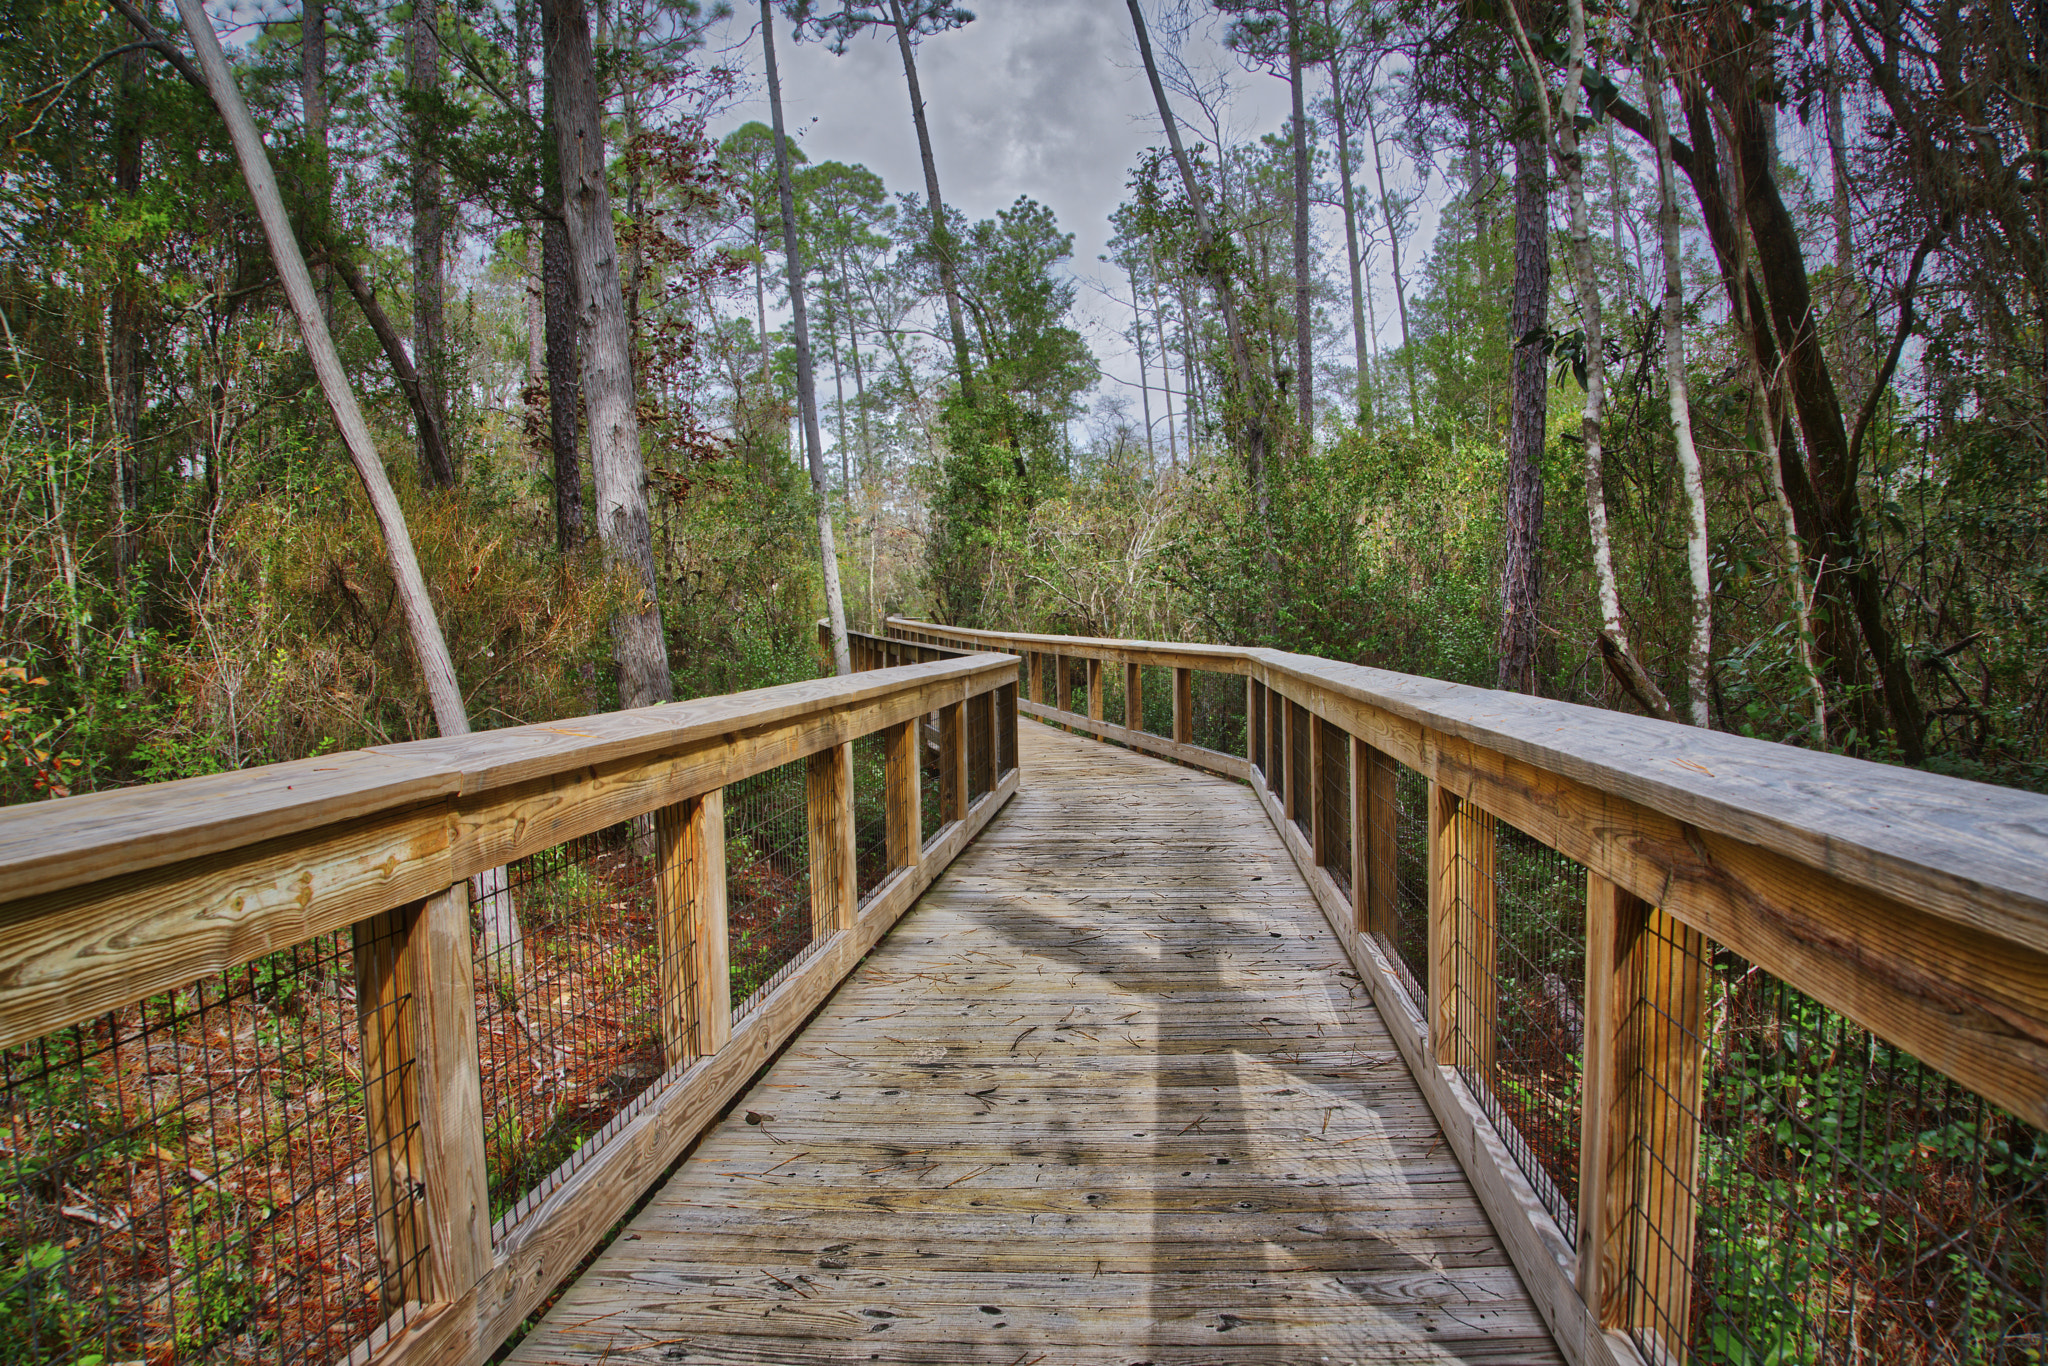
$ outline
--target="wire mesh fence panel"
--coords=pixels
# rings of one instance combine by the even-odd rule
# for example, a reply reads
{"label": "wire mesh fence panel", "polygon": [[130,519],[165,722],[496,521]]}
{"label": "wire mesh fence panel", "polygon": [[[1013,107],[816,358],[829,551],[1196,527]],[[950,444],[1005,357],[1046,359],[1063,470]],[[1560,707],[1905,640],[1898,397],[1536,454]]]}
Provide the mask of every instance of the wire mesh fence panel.
{"label": "wire mesh fence panel", "polygon": [[887,732],[878,732],[855,738],[852,743],[857,897],[864,902],[892,871],[889,858],[887,822]]}
{"label": "wire mesh fence panel", "polygon": [[725,789],[729,987],[734,1019],[743,1018],[803,961],[814,941],[805,760],[797,760],[740,780]]}
{"label": "wire mesh fence panel", "polygon": [[1587,881],[1585,867],[1504,822],[1494,821],[1493,883],[1495,947],[1495,1037],[1482,1101],[1517,1161],[1568,1238],[1575,1239],[1579,1165],[1585,963],[1585,901]]}
{"label": "wire mesh fence panel", "polygon": [[1088,660],[1080,658],[1064,658],[1068,685],[1068,709],[1077,714],[1086,716],[1089,712],[1088,686]]}
{"label": "wire mesh fence panel", "polygon": [[997,773],[999,777],[1018,768],[1017,739],[1015,727],[1017,697],[1015,685],[1004,685],[998,692],[996,729],[997,751]]}
{"label": "wire mesh fence panel", "polygon": [[[381,1253],[377,1228],[415,1228],[413,1192],[374,1175],[373,1162],[410,1149],[417,1136],[411,1063],[365,1040],[408,1038],[413,1003],[407,994],[358,993],[357,939],[344,930],[0,1052],[0,1090],[6,1101],[0,1179],[0,1359],[11,1363],[158,1362],[325,1362],[337,1360],[422,1289],[419,1239],[393,1236]],[[365,925],[360,945],[365,958],[395,954],[394,916]]]}
{"label": "wire mesh fence panel", "polygon": [[920,720],[917,733],[919,761],[921,841],[927,844],[947,823],[942,800],[944,787],[941,746],[937,743],[938,729],[935,718],[928,716]]}
{"label": "wire mesh fence panel", "polygon": [[1421,1004],[1428,1000],[1428,818],[1429,782],[1421,773],[1386,758],[1395,770],[1395,928],[1392,938],[1396,963],[1415,1002]]}
{"label": "wire mesh fence panel", "polygon": [[1633,1217],[1628,1317],[1638,1344],[1684,1343],[1695,1362],[2034,1364],[2048,1359],[2048,1136],[1772,976],[1653,911],[1647,934],[1642,992],[1628,1025],[1634,1048],[1683,1055],[1686,1064],[1644,1067],[1634,1080],[1636,1151],[1625,1155]]}
{"label": "wire mesh fence panel", "polygon": [[1351,738],[1337,726],[1319,725],[1317,729],[1321,749],[1317,798],[1323,830],[1317,849],[1318,863],[1326,869],[1341,890],[1346,901],[1351,900],[1352,826],[1350,767]]}
{"label": "wire mesh fence panel", "polygon": [[663,964],[655,920],[654,863],[646,822],[624,822],[520,859],[505,869],[501,881],[481,878],[472,883],[472,937],[488,1185],[494,1219],[520,1219],[593,1154],[665,1070],[660,993]]}
{"label": "wire mesh fence panel", "polygon": [[1141,667],[1142,710],[1143,730],[1148,734],[1171,739],[1173,732],[1173,669],[1165,666],[1146,665]]}
{"label": "wire mesh fence panel", "polygon": [[1288,760],[1287,791],[1293,820],[1304,836],[1312,839],[1311,815],[1313,802],[1310,724],[1310,714],[1304,706],[1289,702],[1288,707]]}
{"label": "wire mesh fence panel", "polygon": [[970,803],[991,791],[995,761],[992,695],[985,694],[971,698],[966,702],[968,755],[968,793]]}
{"label": "wire mesh fence panel", "polygon": [[1193,744],[1222,753],[1240,755],[1245,752],[1246,722],[1246,691],[1243,676],[1195,670],[1191,678],[1191,731]]}

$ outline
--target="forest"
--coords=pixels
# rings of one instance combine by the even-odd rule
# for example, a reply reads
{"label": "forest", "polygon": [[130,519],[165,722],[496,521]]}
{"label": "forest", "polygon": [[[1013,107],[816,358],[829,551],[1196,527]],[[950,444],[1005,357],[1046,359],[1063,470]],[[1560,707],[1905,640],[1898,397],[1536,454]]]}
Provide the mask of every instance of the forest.
{"label": "forest", "polygon": [[[2048,784],[2048,29],[2029,6],[1509,0],[1180,0],[1113,8],[1150,148],[1127,167],[1109,238],[1123,398],[1084,319],[1072,225],[1029,196],[976,221],[946,203],[918,71],[940,69],[975,15],[937,0],[775,0],[743,14],[689,0],[421,0],[208,12],[195,0],[10,0],[0,66],[0,799],[15,802],[814,677],[820,617],[872,632],[889,612],[969,626],[1271,646],[2038,788]],[[915,183],[805,153],[784,135],[776,55],[883,44],[903,79],[867,109],[919,150]],[[1234,80],[1284,88],[1290,116],[1248,136],[1227,103]],[[773,117],[734,123],[732,110],[767,93]]]}

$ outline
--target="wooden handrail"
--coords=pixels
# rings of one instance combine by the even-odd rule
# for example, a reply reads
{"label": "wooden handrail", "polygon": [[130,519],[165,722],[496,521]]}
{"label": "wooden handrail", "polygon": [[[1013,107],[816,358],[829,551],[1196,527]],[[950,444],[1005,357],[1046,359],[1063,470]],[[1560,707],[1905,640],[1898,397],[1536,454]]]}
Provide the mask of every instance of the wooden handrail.
{"label": "wooden handrail", "polygon": [[[0,810],[0,1047],[13,1047],[333,932],[353,929],[366,1110],[386,1303],[400,1314],[357,1344],[356,1361],[477,1363],[489,1356],[739,1090],[1018,788],[1016,769],[1000,772],[992,740],[967,792],[969,708],[987,724],[1014,726],[1016,660],[982,652],[699,701],[407,744]],[[493,1224],[487,1187],[470,916],[470,880],[585,835],[637,820],[647,829],[659,954],[660,1042],[666,1071],[528,1207]],[[813,947],[736,1022],[726,995],[725,786],[794,761],[805,761]],[[884,738],[888,872],[863,900],[857,896],[852,742],[870,734]],[[923,838],[916,730],[930,712],[948,718],[942,767],[956,774],[939,833]]]}
{"label": "wooden handrail", "polygon": [[[1696,1160],[1698,1061],[1698,972],[1677,962],[1705,936],[2028,1122],[2048,1128],[2048,797],[1586,707],[1270,650],[968,630],[891,617],[890,635],[965,649],[998,649],[1025,656],[1030,679],[1040,655],[1246,676],[1247,753],[1174,755],[1153,737],[1104,726],[1061,702],[1020,704],[1021,711],[1249,779],[1362,977],[1384,1005],[1389,1027],[1565,1352],[1575,1362],[1637,1362],[1620,1301],[1631,1246],[1628,1183],[1608,1181],[1607,1161],[1630,1138],[1615,1068],[1629,1052],[1673,1112],[1694,1108],[1661,1160],[1684,1177]],[[1585,1076],[1577,1246],[1556,1223],[1454,1067],[1452,1040],[1490,1034],[1490,1002],[1451,998],[1459,962],[1492,953],[1491,867],[1493,830],[1491,815],[1583,865],[1588,874]],[[1392,805],[1366,775],[1379,755],[1428,779],[1430,1019],[1407,994],[1387,940],[1386,834],[1374,835],[1365,817]],[[1318,739],[1307,772],[1295,773],[1295,711],[1351,737],[1349,889],[1326,866],[1335,844],[1310,783],[1323,761]],[[1669,1325],[1683,1325],[1690,1292],[1667,1245],[1662,1263],[1637,1275]],[[1664,1030],[1622,1048],[1613,1014],[1622,993],[1641,989]]]}

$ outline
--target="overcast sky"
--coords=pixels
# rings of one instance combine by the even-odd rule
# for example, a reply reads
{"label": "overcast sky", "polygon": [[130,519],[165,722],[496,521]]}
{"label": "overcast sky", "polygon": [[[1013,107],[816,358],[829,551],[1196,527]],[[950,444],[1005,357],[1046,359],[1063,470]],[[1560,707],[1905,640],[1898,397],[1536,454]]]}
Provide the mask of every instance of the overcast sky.
{"label": "overcast sky", "polygon": [[[1146,147],[1164,143],[1158,118],[1133,42],[1127,10],[1118,0],[975,0],[973,24],[920,42],[918,64],[942,193],[970,221],[989,218],[1024,194],[1053,208],[1062,230],[1075,234],[1073,270],[1084,278],[1080,304],[1090,345],[1107,372],[1129,383],[1104,382],[1103,390],[1127,393],[1134,416],[1139,410],[1136,360],[1114,329],[1128,325],[1128,304],[1122,314],[1089,285],[1115,276],[1097,260],[1112,233],[1107,218],[1123,197],[1127,173]],[[786,24],[778,24],[776,39],[788,129],[810,159],[862,163],[879,174],[892,192],[924,189],[900,60],[892,36],[870,32],[837,58],[820,42],[792,44]],[[1189,35],[1189,60],[1219,63],[1235,72],[1232,114],[1240,139],[1280,129],[1288,110],[1285,82],[1242,70],[1208,31]],[[769,120],[755,5],[740,2],[739,14],[714,35],[709,60],[746,70],[754,92],[713,124],[716,137],[749,120]]]}

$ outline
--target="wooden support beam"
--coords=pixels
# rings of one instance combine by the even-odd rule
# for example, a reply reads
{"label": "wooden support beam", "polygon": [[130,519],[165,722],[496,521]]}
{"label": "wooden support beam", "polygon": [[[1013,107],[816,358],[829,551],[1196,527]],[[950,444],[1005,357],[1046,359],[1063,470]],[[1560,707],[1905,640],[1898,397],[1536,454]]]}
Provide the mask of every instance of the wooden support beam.
{"label": "wooden support beam", "polygon": [[820,942],[853,924],[857,900],[857,882],[852,779],[852,745],[850,741],[810,755],[806,767],[806,786],[813,939]]}
{"label": "wooden support beam", "polygon": [[1433,781],[1428,792],[1428,981],[1430,1045],[1433,1060],[1439,1067],[1455,1065],[1457,958],[1457,865],[1458,797]]}
{"label": "wooden support beam", "polygon": [[1193,742],[1192,669],[1177,666],[1173,672],[1173,738],[1177,743],[1189,744]]}
{"label": "wooden support beam", "polygon": [[940,708],[941,790],[940,794],[942,821],[947,823],[965,820],[969,802],[967,714],[965,702]]}
{"label": "wooden support beam", "polygon": [[413,1010],[420,1123],[419,1148],[425,1180],[423,1230],[429,1254],[423,1300],[452,1300],[479,1282],[492,1263],[491,1225],[476,1025],[469,885],[466,880],[423,902],[412,922],[407,951],[415,963],[414,980],[420,990]]}
{"label": "wooden support beam", "polygon": [[1104,694],[1103,661],[1090,657],[1086,662],[1086,686],[1087,716],[1093,720],[1103,720]]}
{"label": "wooden support beam", "polygon": [[381,1287],[386,1308],[428,1299],[425,1286],[429,1240],[426,1207],[419,1195],[428,1172],[419,1121],[420,1099],[415,1063],[421,1039],[412,1014],[423,1001],[414,932],[427,903],[415,902],[354,923],[352,939],[362,1083],[377,1248],[383,1272]]}
{"label": "wooden support beam", "polygon": [[1264,716],[1265,687],[1255,678],[1247,676],[1246,683],[1246,759],[1251,768],[1263,773],[1265,767]]}
{"label": "wooden support beam", "polygon": [[1137,663],[1125,663],[1124,668],[1124,724],[1128,730],[1144,730],[1143,689],[1143,666]]}
{"label": "wooden support beam", "polygon": [[921,790],[917,722],[903,722],[885,732],[885,817],[889,865],[892,869],[915,867],[922,853]]}
{"label": "wooden support beam", "polygon": [[1689,1335],[1704,1057],[1703,1036],[1707,943],[1701,934],[1595,873],[1588,873],[1586,995],[1582,1109],[1578,1281],[1581,1297],[1602,1326],[1668,1334],[1667,1355],[1680,1360]]}
{"label": "wooden support beam", "polygon": [[1059,711],[1072,711],[1072,689],[1071,660],[1067,656],[1056,654],[1053,656],[1054,666],[1054,704]]}
{"label": "wooden support beam", "polygon": [[1027,701],[1036,702],[1040,700],[1039,696],[1041,684],[1041,653],[1037,651],[1026,651],[1023,656],[1024,688],[1024,696]]}

